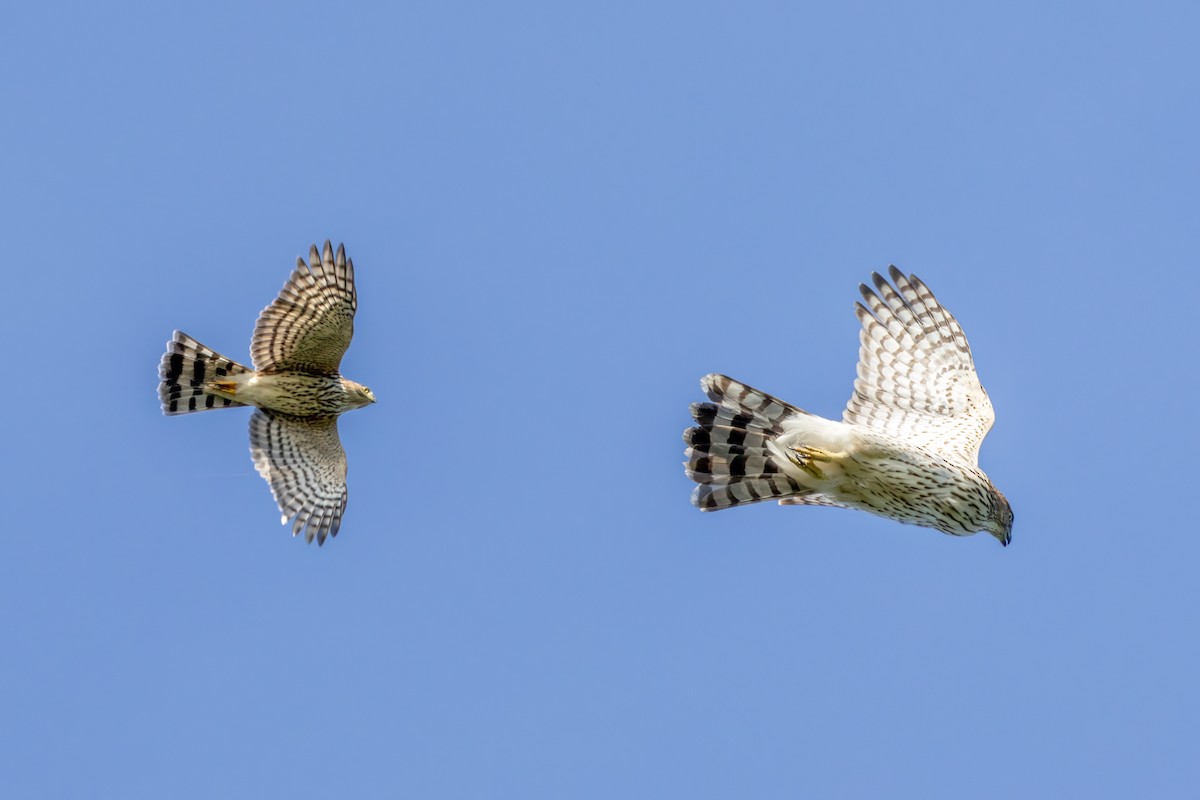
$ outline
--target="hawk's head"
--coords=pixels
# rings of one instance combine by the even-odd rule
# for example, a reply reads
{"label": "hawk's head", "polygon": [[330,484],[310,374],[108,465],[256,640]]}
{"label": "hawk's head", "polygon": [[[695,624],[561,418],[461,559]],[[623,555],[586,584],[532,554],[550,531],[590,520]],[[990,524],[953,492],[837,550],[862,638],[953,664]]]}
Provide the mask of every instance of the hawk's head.
{"label": "hawk's head", "polygon": [[377,402],[373,393],[369,388],[348,379],[342,378],[342,382],[345,389],[347,399],[352,408],[362,407]]}
{"label": "hawk's head", "polygon": [[1013,513],[1007,498],[993,486],[990,488],[989,505],[989,516],[986,522],[985,530],[998,539],[1002,545],[1006,546],[1010,543],[1013,518]]}

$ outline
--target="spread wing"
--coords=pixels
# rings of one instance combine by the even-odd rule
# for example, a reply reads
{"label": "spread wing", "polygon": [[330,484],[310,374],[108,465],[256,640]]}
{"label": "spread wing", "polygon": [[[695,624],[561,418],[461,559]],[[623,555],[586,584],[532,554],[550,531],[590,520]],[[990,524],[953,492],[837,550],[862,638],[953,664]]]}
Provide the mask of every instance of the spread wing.
{"label": "spread wing", "polygon": [[275,301],[260,313],[250,347],[255,370],[263,372],[296,371],[322,375],[338,375],[341,360],[353,336],[353,319],[357,305],[352,261],[346,258],[343,245],[339,245],[335,256],[328,240],[324,243],[323,253],[319,254],[315,245],[310,248],[309,264],[298,258],[296,268]]}
{"label": "spread wing", "polygon": [[257,471],[268,483],[282,513],[282,523],[292,519],[292,533],[297,536],[302,530],[310,543],[315,536],[321,545],[327,536],[336,536],[347,501],[347,462],[338,434],[336,416],[320,417],[297,417],[259,408],[251,417],[250,428],[251,454]]}
{"label": "spread wing", "polygon": [[867,426],[973,466],[977,466],[979,446],[994,420],[993,407],[977,376],[968,342],[957,322],[915,275],[906,278],[894,265],[888,270],[895,287],[876,272],[872,276],[877,291],[860,284],[865,304],[856,304],[856,313],[862,325],[858,373],[853,394],[842,416],[845,422]]}

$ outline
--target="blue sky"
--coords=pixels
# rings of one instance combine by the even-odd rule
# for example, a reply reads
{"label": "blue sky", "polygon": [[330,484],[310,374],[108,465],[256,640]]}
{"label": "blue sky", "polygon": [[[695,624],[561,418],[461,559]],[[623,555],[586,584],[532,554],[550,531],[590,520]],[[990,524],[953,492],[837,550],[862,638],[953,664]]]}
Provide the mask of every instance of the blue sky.
{"label": "blue sky", "polygon": [[[9,509],[0,578],[0,789],[6,797],[179,797],[664,798],[1186,796],[1198,783],[1195,462],[1196,339],[1190,287],[1198,251],[1199,13],[1192,4],[447,3],[419,4],[36,5],[5,11],[0,219],[9,269],[3,330],[11,351],[0,478]],[[763,505],[704,516],[689,505],[680,438],[702,374],[719,370],[822,415],[838,417],[855,377],[857,284],[892,262],[921,276],[963,323],[999,417],[980,459],[1017,514],[1011,548],[983,535],[963,540],[849,511]],[[156,364],[173,328],[244,360],[254,319],[313,241],[344,241],[357,266],[360,310],[344,373],[374,389],[379,404],[342,417],[351,499],[340,536],[321,549],[290,539],[249,459],[244,409],[166,419],[155,399]]]}

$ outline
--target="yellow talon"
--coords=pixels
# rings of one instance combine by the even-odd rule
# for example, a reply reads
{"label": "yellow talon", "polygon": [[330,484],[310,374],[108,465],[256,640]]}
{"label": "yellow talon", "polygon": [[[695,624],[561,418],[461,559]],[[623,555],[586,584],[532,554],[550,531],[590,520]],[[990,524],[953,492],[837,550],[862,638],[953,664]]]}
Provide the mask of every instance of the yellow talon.
{"label": "yellow talon", "polygon": [[796,445],[789,448],[797,453],[800,457],[815,461],[830,462],[835,461],[835,455],[828,451],[813,447],[804,445]]}
{"label": "yellow talon", "polygon": [[822,470],[818,468],[814,462],[831,462],[835,460],[835,456],[827,451],[804,445],[796,445],[788,448],[794,455],[789,454],[789,459],[798,467],[818,480],[825,480],[826,477]]}

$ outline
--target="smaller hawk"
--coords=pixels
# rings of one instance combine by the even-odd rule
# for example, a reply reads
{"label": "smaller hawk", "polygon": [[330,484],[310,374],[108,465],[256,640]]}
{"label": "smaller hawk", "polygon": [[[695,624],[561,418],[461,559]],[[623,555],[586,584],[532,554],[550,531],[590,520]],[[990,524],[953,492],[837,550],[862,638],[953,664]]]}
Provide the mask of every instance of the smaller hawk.
{"label": "smaller hawk", "polygon": [[336,254],[327,240],[321,253],[312,245],[308,263],[301,258],[276,300],[260,313],[251,342],[252,369],[222,356],[180,331],[175,331],[160,364],[159,394],[164,414],[173,415],[240,406],[256,406],[250,421],[250,448],[255,468],[270,486],[286,524],[291,519],[293,536],[304,530],[307,542],[337,535],[347,500],[347,462],[336,427],[340,413],[376,402],[371,389],[340,376],[340,362],[352,338],[357,303],[353,263],[339,244]]}
{"label": "smaller hawk", "polygon": [[984,530],[1008,546],[1014,517],[1009,503],[978,466],[978,450],[994,419],[993,407],[976,374],[971,352],[960,325],[915,275],[906,276],[893,266],[888,280],[873,272],[874,290],[861,283],[862,301],[855,309],[861,323],[858,377],[841,423],[816,416],[723,375],[707,374],[700,385],[712,402],[691,404],[691,413],[698,425],[685,431],[687,476],[698,484],[691,502],[705,512],[777,498],[781,505],[821,505],[856,509],[961,537]]}

